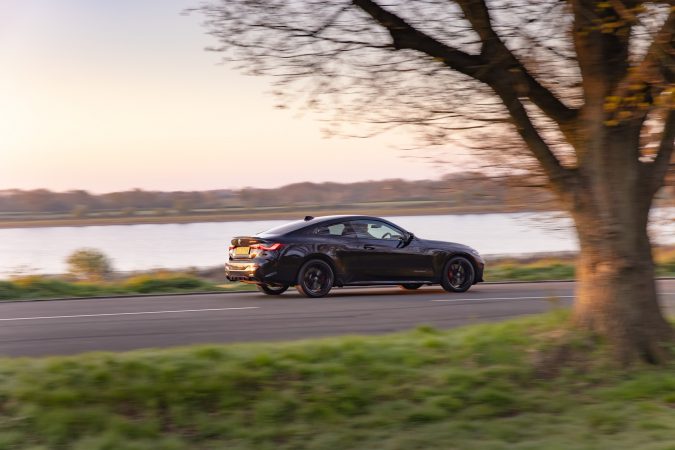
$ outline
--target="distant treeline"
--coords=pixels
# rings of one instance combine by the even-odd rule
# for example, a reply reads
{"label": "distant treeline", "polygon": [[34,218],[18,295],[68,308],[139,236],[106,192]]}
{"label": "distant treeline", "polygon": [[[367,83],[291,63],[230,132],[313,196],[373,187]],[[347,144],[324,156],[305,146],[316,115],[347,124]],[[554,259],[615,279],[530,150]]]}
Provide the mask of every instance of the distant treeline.
{"label": "distant treeline", "polygon": [[100,211],[125,211],[130,214],[143,211],[154,213],[173,213],[177,214],[207,210],[312,205],[352,205],[361,203],[384,202],[441,201],[450,205],[533,205],[540,206],[553,205],[555,201],[551,194],[528,177],[522,176],[491,178],[479,173],[449,174],[440,179],[434,180],[409,181],[397,179],[351,183],[296,183],[273,189],[246,188],[238,190],[218,190],[187,192],[182,191],[170,192],[148,191],[138,189],[102,194],[92,194],[83,190],[63,192],[53,192],[45,189],[31,190],[10,190],[0,191],[0,213],[40,214],[51,213],[83,216]]}
{"label": "distant treeline", "polygon": [[479,173],[468,173],[464,174],[451,174],[437,180],[419,180],[413,181],[396,179],[360,182],[346,184],[329,182],[316,184],[308,182],[292,184],[276,189],[260,189],[248,188],[234,193],[242,206],[259,207],[292,204],[350,205],[359,203],[441,201],[456,204],[476,205],[485,204],[502,204],[526,196],[539,201],[550,201],[554,198],[543,188],[531,189],[532,182],[523,177],[491,178]]}
{"label": "distant treeline", "polygon": [[65,192],[54,192],[44,189],[35,190],[8,190],[0,191],[0,212],[7,213],[17,212],[34,213],[69,213],[77,210],[96,211],[135,209],[139,210],[152,209],[167,209],[186,210],[192,208],[219,208],[232,197],[236,195],[233,191],[221,190],[198,192],[171,192],[149,191],[138,189],[102,194],[92,194],[83,190],[77,190]]}

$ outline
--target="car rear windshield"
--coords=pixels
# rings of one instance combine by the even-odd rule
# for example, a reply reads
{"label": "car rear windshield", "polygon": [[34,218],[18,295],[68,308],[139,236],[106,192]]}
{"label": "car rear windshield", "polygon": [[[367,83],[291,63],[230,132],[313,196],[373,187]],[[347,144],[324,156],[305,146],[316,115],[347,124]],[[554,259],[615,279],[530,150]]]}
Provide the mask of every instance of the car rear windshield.
{"label": "car rear windshield", "polygon": [[296,221],[274,227],[265,231],[258,233],[257,236],[262,237],[272,237],[284,235],[301,229],[306,227],[309,225],[307,221],[301,220]]}

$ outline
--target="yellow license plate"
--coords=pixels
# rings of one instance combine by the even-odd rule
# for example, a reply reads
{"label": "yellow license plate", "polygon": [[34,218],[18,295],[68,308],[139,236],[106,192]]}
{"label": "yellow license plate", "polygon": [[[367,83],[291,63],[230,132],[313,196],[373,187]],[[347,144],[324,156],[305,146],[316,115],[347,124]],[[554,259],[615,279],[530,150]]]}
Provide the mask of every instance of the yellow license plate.
{"label": "yellow license plate", "polygon": [[250,250],[250,247],[246,246],[247,247],[236,247],[235,250],[235,255],[248,255]]}

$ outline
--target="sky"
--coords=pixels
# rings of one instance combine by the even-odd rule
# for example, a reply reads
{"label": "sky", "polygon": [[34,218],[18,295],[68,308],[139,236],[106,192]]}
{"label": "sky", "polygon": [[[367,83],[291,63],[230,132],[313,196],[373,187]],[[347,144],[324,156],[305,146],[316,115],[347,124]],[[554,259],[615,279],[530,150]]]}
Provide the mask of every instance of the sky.
{"label": "sky", "polygon": [[269,79],[242,75],[220,62],[218,54],[203,49],[216,43],[206,34],[197,15],[185,16],[180,14],[186,7],[197,6],[194,0],[58,0],[3,0],[0,4],[0,189],[23,189],[46,188],[59,191],[83,189],[98,193],[136,188],[158,190],[198,190],[246,187],[274,187],[301,181],[353,181],[390,178],[422,179],[440,176],[438,170],[422,160],[406,158],[397,145],[407,137],[396,133],[367,139],[323,137],[321,130],[324,126],[317,114],[275,108]]}

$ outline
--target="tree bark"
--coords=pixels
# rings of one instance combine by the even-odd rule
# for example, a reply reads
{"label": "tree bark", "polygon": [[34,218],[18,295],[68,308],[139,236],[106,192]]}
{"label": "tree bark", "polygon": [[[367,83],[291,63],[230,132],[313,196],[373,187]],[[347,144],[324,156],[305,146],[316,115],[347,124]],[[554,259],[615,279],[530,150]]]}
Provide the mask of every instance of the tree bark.
{"label": "tree bark", "polygon": [[634,141],[637,129],[627,128],[606,134],[601,147],[596,149],[579,175],[581,183],[571,203],[580,245],[580,254],[577,266],[577,288],[573,319],[577,325],[606,340],[614,350],[618,361],[624,365],[640,360],[657,365],[669,357],[665,347],[673,338],[673,333],[659,306],[654,277],[654,266],[647,228],[652,195],[650,185],[644,177],[645,167],[634,154],[637,148]]}
{"label": "tree bark", "polygon": [[[624,365],[640,360],[655,364],[663,362],[668,357],[664,346],[672,337],[671,328],[664,318],[659,307],[653,276],[654,272],[649,241],[645,230],[636,229],[627,231],[625,238],[632,241],[628,246],[624,243],[611,241],[599,242],[593,232],[590,236],[579,230],[581,250],[577,268],[577,288],[574,315],[576,324],[607,340],[617,354],[618,361]],[[584,217],[582,228],[598,224],[594,219]]]}

